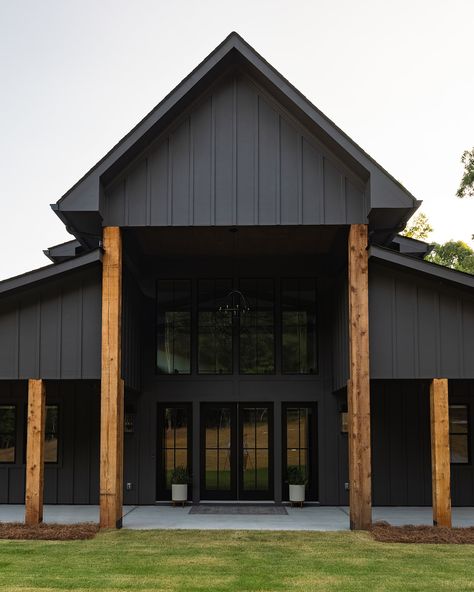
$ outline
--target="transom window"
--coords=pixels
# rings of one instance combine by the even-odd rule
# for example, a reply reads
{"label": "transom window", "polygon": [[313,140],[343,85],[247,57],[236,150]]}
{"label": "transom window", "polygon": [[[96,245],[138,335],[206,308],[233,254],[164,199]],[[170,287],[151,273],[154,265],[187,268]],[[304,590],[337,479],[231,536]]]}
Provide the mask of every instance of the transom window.
{"label": "transom window", "polygon": [[[270,278],[215,279],[207,278],[193,281],[188,279],[162,280],[157,281],[157,371],[161,374],[186,374],[229,375],[235,372],[246,375],[295,374],[317,374],[317,305],[316,282],[315,278],[300,278],[275,280]],[[235,292],[242,295],[246,310],[243,314],[228,309],[232,296]],[[281,348],[281,355],[276,355],[277,343]]]}
{"label": "transom window", "polygon": [[464,404],[458,405],[449,405],[449,427],[450,449],[451,463],[456,464],[467,464],[470,462],[469,445],[469,423],[468,406]]}

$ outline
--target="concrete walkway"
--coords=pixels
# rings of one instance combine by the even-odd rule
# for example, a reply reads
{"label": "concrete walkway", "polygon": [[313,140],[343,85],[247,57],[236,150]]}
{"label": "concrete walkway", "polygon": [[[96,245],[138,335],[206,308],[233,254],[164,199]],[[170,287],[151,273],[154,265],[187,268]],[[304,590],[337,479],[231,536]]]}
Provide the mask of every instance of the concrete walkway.
{"label": "concrete walkway", "polygon": [[[138,529],[213,529],[250,530],[287,530],[332,531],[349,529],[348,507],[315,506],[306,506],[302,509],[287,507],[287,515],[236,515],[190,514],[190,505],[184,508],[165,505],[155,506],[124,506],[123,528]],[[414,524],[419,525],[432,525],[432,512],[430,507],[377,507],[373,509],[373,521],[384,520],[394,525]],[[44,522],[49,523],[73,524],[80,522],[99,522],[99,506],[78,505],[74,506],[48,505],[44,509]],[[24,505],[0,505],[0,522],[21,522],[24,518]],[[467,508],[453,508],[453,526],[474,526],[474,507]]]}

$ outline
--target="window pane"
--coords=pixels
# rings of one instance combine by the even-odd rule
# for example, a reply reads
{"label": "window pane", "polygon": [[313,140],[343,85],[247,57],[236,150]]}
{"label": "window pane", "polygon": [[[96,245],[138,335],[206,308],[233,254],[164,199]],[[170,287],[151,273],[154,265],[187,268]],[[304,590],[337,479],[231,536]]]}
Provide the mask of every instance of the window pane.
{"label": "window pane", "polygon": [[227,297],[232,289],[232,281],[228,279],[221,279],[217,280],[200,280],[198,284],[198,373],[217,374],[231,374],[233,370],[232,339],[232,318],[230,313],[220,312],[219,307],[227,304]]}
{"label": "window pane", "polygon": [[283,373],[313,374],[317,372],[316,347],[316,289],[315,280],[310,278],[300,279],[283,279],[281,289],[282,325],[282,369]]}
{"label": "window pane", "polygon": [[291,449],[292,448],[299,448],[299,408],[287,408],[287,447]]}
{"label": "window pane", "polygon": [[468,445],[468,438],[467,433],[463,435],[450,435],[450,451],[451,463],[461,463],[466,464],[469,462]]}
{"label": "window pane", "polygon": [[0,463],[11,463],[15,462],[15,451],[16,429],[16,407],[12,405],[2,405],[0,408]]}
{"label": "window pane", "polygon": [[240,372],[244,374],[271,374],[275,372],[274,348],[274,289],[272,280],[243,279],[240,283],[240,288],[246,299],[250,308],[250,312],[240,317]]}
{"label": "window pane", "polygon": [[449,408],[450,433],[455,434],[468,434],[468,410],[467,405],[450,405]]}
{"label": "window pane", "polygon": [[159,280],[157,286],[157,320],[158,324],[157,353],[157,364],[159,372],[165,374],[189,374],[191,370],[191,282],[187,280]]}
{"label": "window pane", "polygon": [[166,489],[170,489],[173,470],[177,467],[181,467],[188,468],[188,435],[189,413],[187,407],[168,407],[162,410],[162,417],[163,421],[161,438],[163,449],[162,455],[163,463],[163,477]]}
{"label": "window pane", "polygon": [[44,460],[47,463],[54,463],[58,462],[58,441],[59,419],[59,407],[56,405],[47,405],[46,408],[45,431],[45,437]]}

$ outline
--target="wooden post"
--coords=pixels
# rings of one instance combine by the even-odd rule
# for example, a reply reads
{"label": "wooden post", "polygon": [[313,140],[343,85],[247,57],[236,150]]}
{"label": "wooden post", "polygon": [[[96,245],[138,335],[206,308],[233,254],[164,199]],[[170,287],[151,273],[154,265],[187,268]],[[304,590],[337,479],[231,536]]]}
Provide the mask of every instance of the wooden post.
{"label": "wooden post", "polygon": [[103,250],[102,309],[102,357],[101,380],[101,426],[100,449],[100,528],[120,528],[122,519],[123,471],[123,431],[124,405],[123,382],[121,378],[121,325],[122,303],[122,251],[121,232],[119,227],[105,227],[103,231]]}
{"label": "wooden post", "polygon": [[46,395],[44,382],[40,379],[29,379],[28,384],[28,402],[27,435],[26,474],[25,519],[26,525],[36,525],[42,522],[43,518],[44,465],[45,416],[46,411],[45,402]]}
{"label": "wooden post", "polygon": [[365,530],[370,528],[372,520],[371,470],[370,401],[368,291],[368,226],[363,224],[355,224],[350,226],[348,246],[349,332],[349,345],[350,377],[348,384],[349,459],[350,529]]}
{"label": "wooden post", "polygon": [[444,378],[431,380],[430,389],[430,406],[431,440],[432,480],[433,526],[451,527],[450,463],[449,418],[448,380]]}

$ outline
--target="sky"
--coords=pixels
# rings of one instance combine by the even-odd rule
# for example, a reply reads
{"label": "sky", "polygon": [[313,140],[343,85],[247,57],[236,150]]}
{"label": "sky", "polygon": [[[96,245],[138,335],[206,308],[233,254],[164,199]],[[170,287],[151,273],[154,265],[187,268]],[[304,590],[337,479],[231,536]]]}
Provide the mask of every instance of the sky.
{"label": "sky", "polygon": [[472,67],[474,0],[232,0],[169,1],[153,0],[0,0],[0,280],[49,263],[41,250],[72,238],[48,205],[56,201],[234,29],[239,33],[268,61],[368,153],[423,202],[422,208],[435,230],[430,238],[438,242],[459,238],[474,247],[474,198],[461,200],[455,196],[462,175],[461,152],[474,146],[474,79]]}

